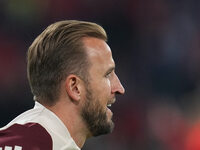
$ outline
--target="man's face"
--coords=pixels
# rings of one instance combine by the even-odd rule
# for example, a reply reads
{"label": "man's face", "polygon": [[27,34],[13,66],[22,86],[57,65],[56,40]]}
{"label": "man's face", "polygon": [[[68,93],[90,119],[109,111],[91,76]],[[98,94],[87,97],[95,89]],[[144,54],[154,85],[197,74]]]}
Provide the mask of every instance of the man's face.
{"label": "man's face", "polygon": [[113,60],[111,51],[108,45],[102,40],[95,38],[88,37],[83,39],[84,45],[91,65],[89,69],[89,84],[84,88],[86,89],[84,107],[83,105],[82,112],[82,116],[84,119],[92,135],[93,136],[97,136],[103,134],[110,133],[114,127],[114,123],[112,121],[112,117],[113,113],[112,112],[108,107],[110,107],[115,101],[115,94],[122,94],[124,93],[124,89],[114,71],[115,67],[115,65],[114,60]]}

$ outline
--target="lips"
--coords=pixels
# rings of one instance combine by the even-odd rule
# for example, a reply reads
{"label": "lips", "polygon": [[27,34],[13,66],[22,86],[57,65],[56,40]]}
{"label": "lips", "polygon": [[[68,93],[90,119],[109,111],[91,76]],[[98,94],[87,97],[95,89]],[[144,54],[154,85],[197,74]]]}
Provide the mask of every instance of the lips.
{"label": "lips", "polygon": [[114,97],[112,100],[108,101],[107,106],[109,107],[113,106],[111,105],[114,104],[116,100]]}
{"label": "lips", "polygon": [[111,104],[107,104],[107,107],[111,107],[113,105]]}
{"label": "lips", "polygon": [[115,98],[110,101],[109,100],[107,104],[108,110],[112,105],[113,104],[115,103]]}
{"label": "lips", "polygon": [[113,115],[113,113],[110,108],[111,107],[113,103],[108,103],[106,109],[106,111],[109,119],[110,118],[111,119]]}

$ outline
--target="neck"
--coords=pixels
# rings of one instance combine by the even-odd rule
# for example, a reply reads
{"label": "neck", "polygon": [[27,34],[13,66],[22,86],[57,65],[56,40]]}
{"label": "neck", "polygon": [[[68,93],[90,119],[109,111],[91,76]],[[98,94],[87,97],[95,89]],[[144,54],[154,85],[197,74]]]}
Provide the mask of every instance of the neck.
{"label": "neck", "polygon": [[80,114],[79,110],[76,105],[75,105],[71,102],[70,101],[66,103],[65,101],[60,101],[56,103],[56,105],[49,107],[47,105],[47,108],[56,114],[61,120],[64,124],[68,130],[71,136],[75,142],[78,147],[81,148],[82,148],[86,140],[89,136],[89,132]]}

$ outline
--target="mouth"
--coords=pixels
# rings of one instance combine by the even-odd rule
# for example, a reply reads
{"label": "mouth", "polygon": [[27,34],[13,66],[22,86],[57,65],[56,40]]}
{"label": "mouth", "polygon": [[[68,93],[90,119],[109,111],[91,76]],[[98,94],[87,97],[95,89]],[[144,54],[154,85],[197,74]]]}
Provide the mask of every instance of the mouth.
{"label": "mouth", "polygon": [[107,104],[107,107],[111,107],[113,105],[111,104]]}
{"label": "mouth", "polygon": [[113,104],[115,103],[115,98],[112,100],[108,101],[107,106],[108,107],[110,108],[112,105]]}
{"label": "mouth", "polygon": [[107,105],[107,110],[108,114],[110,114],[111,117],[113,114],[110,108],[111,108],[114,103],[115,103],[115,99],[113,100],[108,102]]}

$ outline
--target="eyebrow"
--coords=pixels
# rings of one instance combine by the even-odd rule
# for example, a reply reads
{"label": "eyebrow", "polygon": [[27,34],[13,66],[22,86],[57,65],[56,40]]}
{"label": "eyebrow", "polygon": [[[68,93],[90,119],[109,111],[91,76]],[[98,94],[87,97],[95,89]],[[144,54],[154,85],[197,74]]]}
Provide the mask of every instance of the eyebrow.
{"label": "eyebrow", "polygon": [[111,73],[114,69],[115,71],[115,66],[114,66],[110,68],[106,71],[106,74]]}

